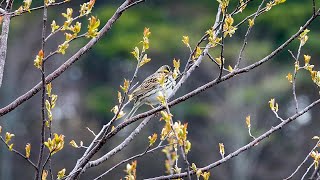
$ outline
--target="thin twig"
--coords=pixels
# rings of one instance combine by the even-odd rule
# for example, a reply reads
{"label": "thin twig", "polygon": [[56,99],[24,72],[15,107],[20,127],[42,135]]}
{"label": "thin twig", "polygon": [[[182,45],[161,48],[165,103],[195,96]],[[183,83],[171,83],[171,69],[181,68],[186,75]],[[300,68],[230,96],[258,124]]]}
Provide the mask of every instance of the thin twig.
{"label": "thin twig", "polygon": [[281,118],[275,110],[273,110],[271,111],[275,114],[276,118],[283,122],[284,121],[286,121],[282,118]]}
{"label": "thin twig", "polygon": [[[267,138],[272,134],[278,131],[288,124],[289,123],[295,120],[299,117],[304,114],[312,108],[320,103],[320,99],[319,99],[315,101],[298,113],[296,113],[279,124],[277,126],[273,127],[269,130],[250,142],[244,146],[243,146],[232,153],[231,153],[220,160],[212,163],[202,168],[199,168],[202,172],[207,171],[222,164],[222,163],[226,162],[232,158],[236,157],[237,156],[241,153],[254,147],[258,144],[263,140]],[[162,176],[146,179],[149,180],[156,180],[173,179],[182,178],[187,176],[186,172],[182,173],[179,173],[174,175]],[[190,174],[194,174],[197,172],[191,171]]]}
{"label": "thin twig", "polygon": [[151,150],[149,145],[144,152],[131,157],[124,160],[123,160],[109,169],[105,172],[93,180],[97,180],[100,179],[104,176],[106,175],[119,166],[123,164],[133,160],[140,157],[144,156],[145,154],[152,153],[157,150],[161,149],[161,148],[173,145],[174,144],[169,144],[163,145],[159,144],[158,146],[152,149]]}
{"label": "thin twig", "polygon": [[95,131],[93,131],[88,127],[86,127],[88,131],[92,133],[94,136],[94,137],[98,136],[93,132]]}
{"label": "thin twig", "polygon": [[[42,123],[41,130],[41,140],[39,153],[38,164],[37,162],[38,171],[37,171],[35,176],[35,180],[38,180],[42,175],[42,170],[41,165],[43,157],[44,151],[44,144],[46,136],[45,131],[46,116],[45,115],[45,105],[46,93],[46,89],[45,76],[46,78],[45,71],[45,63],[43,63],[42,62],[40,71],[41,71],[42,88],[41,105],[41,119]],[[45,55],[45,40],[46,32],[47,12],[47,7],[44,3],[43,14],[43,18],[42,35],[41,50]]]}
{"label": "thin twig", "polygon": [[[249,24],[249,26],[246,33],[244,38],[242,47],[239,53],[238,59],[236,64],[234,68],[234,69],[238,69],[242,59],[242,56],[248,42],[248,38],[252,28],[253,28],[253,24],[251,27]],[[262,1],[257,10],[255,13],[254,17],[253,17],[252,21],[255,22],[255,20],[257,17],[261,8],[262,8],[262,4],[263,5],[265,0],[262,0]]]}
{"label": "thin twig", "polygon": [[42,166],[42,169],[44,169],[46,165],[49,161],[51,158],[51,153],[49,153],[47,157]]}
{"label": "thin twig", "polygon": [[320,139],[308,154],[305,158],[299,165],[292,174],[288,177],[283,180],[288,180],[292,178],[298,171],[302,166],[304,163],[305,165],[305,163],[308,159],[313,151],[317,148],[320,142]]}
{"label": "thin twig", "polygon": [[[178,144],[180,147],[181,153],[187,167],[187,169],[188,179],[191,180],[190,169],[190,164],[187,158],[187,156],[184,149],[185,148],[184,141],[182,146],[178,143]],[[178,142],[179,140],[178,135],[174,128],[173,127],[173,121],[171,117],[170,122],[170,126],[173,133],[177,141]],[[171,114],[170,109],[168,105],[167,100],[166,100],[165,104],[166,110],[168,114]],[[178,158],[176,158],[176,169],[178,166]],[[175,153],[178,154],[177,152]],[[175,150],[177,151],[177,149]],[[164,89],[163,90],[164,92]]]}
{"label": "thin twig", "polygon": [[[221,64],[219,69],[220,69],[218,77],[218,79],[222,79],[221,78],[223,74],[224,64],[224,42],[225,38],[224,34],[225,33],[221,33],[221,45],[222,43],[220,53]],[[222,32],[223,30],[223,28],[225,23],[226,13],[227,13],[226,11],[224,15],[223,13],[222,24],[220,26],[220,31]]]}
{"label": "thin twig", "polygon": [[[33,167],[34,167],[35,170],[37,170],[37,166],[27,157],[18,151],[16,149],[12,148],[12,152],[13,152],[24,159]],[[5,141],[2,136],[0,136],[0,140],[6,145],[9,150],[10,147],[9,146]]]}
{"label": "thin twig", "polygon": [[316,13],[316,4],[315,0],[312,0],[313,14],[314,16]]}
{"label": "thin twig", "polygon": [[[207,55],[212,62],[214,62],[220,69],[220,66],[218,62],[212,57],[210,53],[207,53]],[[223,70],[229,73],[232,72],[230,71],[224,67],[223,66]]]}
{"label": "thin twig", "polygon": [[[250,18],[251,18],[256,15],[256,12],[248,16],[242,20],[236,25],[234,27],[238,28],[238,27],[248,20]],[[259,11],[259,12],[257,16],[259,16],[264,13],[267,12],[266,9],[266,7],[265,7],[263,8]]]}
{"label": "thin twig", "polygon": [[[0,16],[6,15],[10,15],[8,16],[13,17],[20,16],[25,13],[29,13],[33,11],[38,10],[44,9],[44,6],[40,6],[38,7],[32,8],[28,10],[24,10],[21,12],[13,11],[15,12],[5,13],[1,13]],[[63,2],[58,2],[49,4],[47,7],[54,6],[62,5],[63,4],[68,2],[70,1],[61,1]]]}
{"label": "thin twig", "polygon": [[[64,26],[60,26],[59,28],[52,32],[46,37],[44,41],[46,42],[54,35],[62,30]],[[72,19],[70,23],[70,24],[80,18],[86,15],[79,15],[73,18]],[[85,34],[76,37],[71,40],[71,41],[80,37],[82,37],[86,35],[86,33],[83,33]]]}
{"label": "thin twig", "polygon": [[[49,83],[61,75],[67,69],[72,66],[75,62],[79,60],[81,56],[89,51],[93,45],[95,45],[111,28],[113,24],[117,21],[124,11],[123,11],[121,6],[121,9],[118,9],[114,14],[107,22],[104,26],[99,32],[96,38],[91,39],[87,44],[80,49],[70,58],[63,64],[53,72],[49,75],[48,75],[46,79],[46,83]],[[42,82],[39,82],[39,83],[27,92],[19,97],[8,105],[7,106],[0,109],[0,117],[10,112],[23,103],[31,98],[35,95],[41,90],[42,86]],[[126,4],[129,3],[129,0],[125,0]]]}
{"label": "thin twig", "polygon": [[[170,107],[180,103],[206,90],[207,89],[212,87],[237,75],[248,72],[251,70],[256,68],[269,61],[295,39],[314,21],[319,14],[320,10],[320,9],[316,12],[316,16],[312,16],[299,30],[286,41],[272,52],[271,53],[260,60],[252,64],[240,69],[232,71],[232,72],[222,77],[220,80],[216,79],[207,83],[188,93],[168,103],[169,108]],[[166,108],[162,106],[137,115],[118,125],[113,131],[108,134],[109,138],[110,138],[116,134],[122,129],[132,123],[149,116],[154,114]]]}
{"label": "thin twig", "polygon": [[[292,83],[292,88],[295,104],[295,108],[296,112],[298,112],[299,106],[296,93],[296,82],[297,70],[298,69],[294,68],[294,73]],[[296,64],[299,64],[299,58],[302,46],[302,45],[301,41],[298,49],[297,54],[295,58],[296,62]]]}
{"label": "thin twig", "polygon": [[[43,64],[45,62],[50,58],[55,55],[59,53],[59,51],[57,50],[54,51],[49,53],[49,55],[43,58]],[[77,39],[85,37],[87,33],[85,33],[83,34],[78,36],[72,39],[67,43],[69,43]]]}
{"label": "thin twig", "polygon": [[306,176],[312,167],[314,166],[315,162],[313,162],[307,169],[305,173],[303,175],[301,179],[302,180],[304,180]]}
{"label": "thin twig", "polygon": [[320,178],[319,174],[318,174],[320,169],[319,165],[318,167],[314,169],[314,171],[309,179],[309,180],[313,180],[317,177],[315,176],[318,176],[317,180]]}
{"label": "thin twig", "polygon": [[103,156],[99,158],[96,160],[90,161],[82,170],[83,173],[87,168],[91,168],[92,167],[97,166],[102,163],[104,162],[117,153],[126,147],[134,138],[134,137],[138,135],[143,128],[143,127],[147,125],[147,123],[152,119],[149,117],[147,118],[145,118],[133,132],[120,144],[115,148],[113,149],[109,152]]}

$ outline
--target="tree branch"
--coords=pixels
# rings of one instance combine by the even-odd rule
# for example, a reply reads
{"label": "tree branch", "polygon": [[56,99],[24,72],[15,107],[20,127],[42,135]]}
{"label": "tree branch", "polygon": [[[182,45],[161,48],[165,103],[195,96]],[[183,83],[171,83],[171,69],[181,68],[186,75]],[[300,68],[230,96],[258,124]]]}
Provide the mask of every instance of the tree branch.
{"label": "tree branch", "polygon": [[[256,68],[269,61],[270,60],[281,51],[304,31],[316,18],[319,15],[320,9],[316,12],[316,16],[312,16],[299,30],[280,46],[268,55],[262,59],[246,67],[236,70],[235,70],[228,74],[224,76],[220,79],[216,79],[207,83],[207,84],[203,85],[192,91],[168,103],[169,108],[170,107],[180,103],[216,85],[237,75],[248,72],[251,70]],[[107,135],[107,138],[110,138],[119,132],[120,130],[134,122],[154,114],[166,108],[162,106],[161,106],[159,107],[158,107],[143,113],[137,115],[120,124],[111,132]]]}
{"label": "tree branch", "polygon": [[[316,105],[320,103],[320,99],[318,99],[301,111],[288,118],[287,119],[276,126],[271,128],[271,129],[258,137],[246,145],[242,147],[218,161],[217,161],[202,168],[199,168],[202,172],[207,171],[213,168],[218,166],[245,151],[255,146],[260,142],[279,130],[289,123],[296,119],[308,111]],[[187,176],[186,172],[182,173],[172,175],[164,176],[146,179],[149,180],[154,180],[171,179],[175,179],[182,178]],[[197,172],[192,171],[189,173],[194,174]]]}
{"label": "tree branch", "polygon": [[[5,63],[7,51],[7,42],[9,33],[10,23],[11,20],[9,15],[4,15],[3,17],[3,21],[1,34],[0,41],[0,87],[2,86],[3,76]],[[3,11],[8,12],[11,10],[13,2],[13,0],[9,0],[11,1],[7,1],[7,5],[5,10]]]}
{"label": "tree branch", "polygon": [[[254,25],[250,26],[250,24],[245,35],[242,47],[240,51],[238,59],[236,64],[234,68],[235,69],[237,69],[239,66],[242,59],[242,56],[246,46],[248,42],[248,37],[250,33],[253,26]],[[262,4],[263,6],[265,0],[262,0],[262,1],[257,10],[252,20],[254,23],[255,21],[255,20],[258,16],[259,12],[262,7]]]}
{"label": "tree branch", "polygon": [[[119,18],[126,9],[123,9],[123,7],[127,7],[122,5],[117,10],[100,31],[96,38],[91,39],[87,44],[83,47],[58,68],[53,72],[46,77],[46,83],[49,83],[58,77],[74,63],[79,60],[80,57],[84,54],[88,52],[92,47],[94,45],[112,28],[112,26]],[[15,100],[6,106],[0,109],[0,117],[10,112],[26,101],[28,100],[40,91],[42,87],[41,82],[39,82],[39,83],[27,92],[19,97]],[[130,0],[126,0],[124,4],[126,5],[129,4]],[[138,2],[142,2],[144,1],[140,1]]]}
{"label": "tree branch", "polygon": [[93,180],[97,180],[100,179],[119,166],[132,160],[140,157],[146,155],[144,154],[152,153],[157,150],[165,147],[168,146],[173,145],[171,144],[161,145],[161,144],[160,142],[158,146],[154,148],[149,150],[150,146],[148,146],[146,150],[142,153],[138,154],[127,159],[123,160],[111,168],[109,169],[105,172]]}
{"label": "tree branch", "polygon": [[[12,152],[13,152],[24,159],[36,170],[37,170],[37,166],[27,157],[18,151],[16,149],[12,148]],[[5,141],[2,136],[0,136],[0,140],[6,145],[9,150],[10,147],[9,146]]]}
{"label": "tree branch", "polygon": [[292,174],[288,177],[283,180],[288,180],[292,178],[298,171],[302,166],[308,159],[310,156],[312,152],[313,151],[317,148],[320,142],[320,140],[318,140],[316,144],[308,154],[305,158],[299,165]]}
{"label": "tree branch", "polygon": [[83,172],[88,168],[94,167],[99,165],[107,160],[114,155],[119,152],[124,148],[134,139],[136,135],[138,135],[143,128],[151,119],[151,117],[146,117],[135,130],[120,144],[118,146],[114,148],[109,152],[103,156],[95,160],[89,162],[88,165],[83,168]]}
{"label": "tree branch", "polygon": [[[1,15],[0,13],[0,16],[10,15],[8,16],[13,17],[24,15],[23,14],[32,12],[33,11],[40,10],[44,8],[44,6],[40,6],[38,7],[32,8],[28,10],[25,10],[21,12],[10,12],[6,13],[4,10],[4,12],[0,11]],[[71,1],[62,1],[60,2],[52,3],[47,6],[48,7],[52,6],[56,6],[61,5],[65,3],[69,2]]]}
{"label": "tree branch", "polygon": [[[45,112],[45,101],[46,97],[45,76],[45,64],[46,63],[42,62],[40,71],[41,71],[42,88],[41,105],[41,117],[42,122],[41,131],[41,141],[40,145],[39,156],[37,166],[37,171],[35,176],[35,180],[37,180],[41,177],[42,173],[42,169],[41,164],[43,158],[44,150],[44,144],[46,135],[45,134],[45,125],[46,121]],[[43,16],[42,36],[41,46],[41,50],[45,55],[45,40],[46,32],[47,12],[47,7],[44,1]],[[49,157],[48,160],[50,157],[49,155]]]}

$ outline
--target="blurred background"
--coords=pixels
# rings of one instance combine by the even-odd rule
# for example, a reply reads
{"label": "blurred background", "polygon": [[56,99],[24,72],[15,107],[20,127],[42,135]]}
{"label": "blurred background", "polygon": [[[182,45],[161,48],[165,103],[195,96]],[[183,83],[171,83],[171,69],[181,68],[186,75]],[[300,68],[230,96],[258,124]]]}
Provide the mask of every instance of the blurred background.
{"label": "blurred background", "polygon": [[[130,78],[133,74],[136,62],[130,53],[141,39],[144,27],[149,27],[151,32],[148,54],[153,60],[139,70],[138,77],[140,82],[163,64],[172,64],[172,58],[180,59],[183,68],[189,56],[189,51],[181,41],[183,35],[189,35],[192,48],[208,28],[212,27],[218,4],[215,0],[175,0],[149,0],[126,11],[107,34],[87,53],[61,76],[53,81],[53,93],[58,95],[57,105],[54,110],[53,132],[65,134],[65,148],[53,156],[54,173],[66,167],[67,172],[71,171],[85,149],[75,149],[68,144],[73,138],[76,142],[83,141],[86,146],[94,137],[85,127],[97,132],[114,115],[109,111],[117,102],[116,94],[124,78]],[[218,143],[224,142],[226,153],[230,153],[252,140],[248,134],[244,118],[251,114],[252,134],[258,136],[279,123],[270,109],[268,103],[271,98],[276,98],[280,108],[279,113],[284,119],[294,113],[294,106],[291,85],[285,77],[288,72],[293,72],[293,60],[288,50],[296,52],[300,41],[296,40],[271,61],[256,69],[220,84],[172,108],[174,119],[188,124],[189,138],[192,146],[188,161],[202,167],[220,159]],[[319,107],[316,107],[255,147],[212,170],[211,175],[213,179],[235,179],[239,180],[262,179],[281,179],[289,176],[305,157],[316,143],[311,137],[319,134]],[[12,19],[10,30],[8,49],[3,85],[0,89],[0,106],[3,107],[31,88],[40,81],[40,73],[33,65],[33,60],[40,48],[40,40],[42,11],[35,11]],[[312,1],[291,0],[281,5],[277,6],[257,19],[242,61],[242,66],[258,61],[280,45],[301,27],[312,14]],[[2,136],[7,131],[15,134],[13,147],[23,152],[26,143],[32,143],[31,158],[35,163],[38,156],[41,123],[40,108],[40,92],[37,95],[10,113],[0,118],[0,124],[3,128]],[[121,160],[144,151],[148,144],[147,137],[153,133],[160,133],[164,123],[155,118],[144,129],[140,135],[124,150],[97,168],[89,169],[81,179],[93,179]],[[24,160],[12,153],[1,142],[0,147],[0,179],[32,179],[34,174],[33,169]],[[219,72],[214,63],[206,58],[175,96],[178,97],[215,78]],[[137,173],[139,179],[165,174],[165,154],[159,151],[138,159]],[[297,90],[299,105],[303,108],[318,98],[319,90],[312,82],[308,72],[298,73]],[[225,50],[226,66],[234,65],[239,53],[247,27],[247,22],[236,31],[233,38],[226,38]],[[315,69],[319,69],[318,57],[320,50],[319,41],[319,19],[310,26],[309,40],[302,50],[302,54],[312,55],[311,63],[315,65]],[[71,43],[66,55],[57,55],[46,62],[47,74],[58,67],[89,40],[81,39]],[[101,19],[102,26],[109,19],[121,2],[117,1],[97,1],[93,13]],[[68,7],[72,7],[76,13],[82,0],[77,0],[61,6],[49,8],[49,25],[54,19],[60,26],[64,20],[61,15]],[[98,155],[103,155],[120,143],[139,123],[135,123],[120,133],[105,145]],[[235,24],[256,10],[261,1],[254,1],[247,6],[243,13],[235,16]],[[54,36],[48,43],[46,52],[53,51],[64,41],[64,34]],[[125,164],[104,179],[119,179],[125,176]],[[310,159],[293,179],[299,179],[313,160]],[[23,1],[15,1],[14,9],[18,8]],[[218,57],[218,51],[210,51],[214,57]],[[87,26],[85,17],[82,22],[83,29]],[[231,10],[238,2],[231,1]],[[40,2],[34,2],[33,7],[40,5]],[[139,112],[150,109],[144,106]]]}

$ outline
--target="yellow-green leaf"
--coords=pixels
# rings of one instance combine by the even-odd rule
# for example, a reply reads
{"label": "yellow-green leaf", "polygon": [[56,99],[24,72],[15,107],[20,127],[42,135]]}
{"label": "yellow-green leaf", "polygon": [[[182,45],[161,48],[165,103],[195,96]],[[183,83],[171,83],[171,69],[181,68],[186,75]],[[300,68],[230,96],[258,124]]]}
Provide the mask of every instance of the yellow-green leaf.
{"label": "yellow-green leaf", "polygon": [[130,53],[133,54],[134,57],[139,61],[140,54],[139,53],[139,49],[140,48],[136,47],[133,49],[135,50]]}
{"label": "yellow-green leaf", "polygon": [[26,157],[29,158],[30,156],[31,148],[31,144],[29,143],[27,143],[25,149],[26,153]]}
{"label": "yellow-green leaf", "polygon": [[291,73],[288,73],[286,77],[291,84],[293,81],[293,77]]}
{"label": "yellow-green leaf", "polygon": [[61,170],[58,172],[57,178],[58,180],[62,179],[65,175],[66,169],[65,168]]}
{"label": "yellow-green leaf", "polygon": [[189,37],[187,36],[183,36],[182,41],[187,47],[190,47],[189,42]]}
{"label": "yellow-green leaf", "polygon": [[69,144],[74,147],[76,148],[80,148],[79,147],[75,141],[73,140],[71,140]]}
{"label": "yellow-green leaf", "polygon": [[12,137],[16,136],[15,135],[8,132],[6,132],[5,137],[5,143],[7,144],[11,141]]}
{"label": "yellow-green leaf", "polygon": [[148,137],[149,141],[149,146],[151,146],[156,142],[157,138],[157,134],[155,133],[153,134],[151,134],[153,135]]}

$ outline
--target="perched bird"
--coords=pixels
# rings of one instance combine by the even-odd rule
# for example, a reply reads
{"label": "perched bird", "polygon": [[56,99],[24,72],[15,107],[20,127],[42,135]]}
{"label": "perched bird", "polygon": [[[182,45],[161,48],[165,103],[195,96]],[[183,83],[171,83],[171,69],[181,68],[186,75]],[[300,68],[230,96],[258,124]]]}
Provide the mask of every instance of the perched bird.
{"label": "perched bird", "polygon": [[[151,106],[155,105],[160,104],[160,103],[157,97],[162,94],[164,97],[168,98],[171,94],[176,84],[176,82],[173,76],[173,72],[171,70],[170,66],[166,65],[162,65],[156,72],[152,74],[143,81],[131,94],[134,101],[134,105],[130,112],[127,116],[127,118],[131,118],[137,110],[138,108],[144,104],[151,105]],[[164,87],[162,87],[159,81],[160,77],[164,77]]]}

